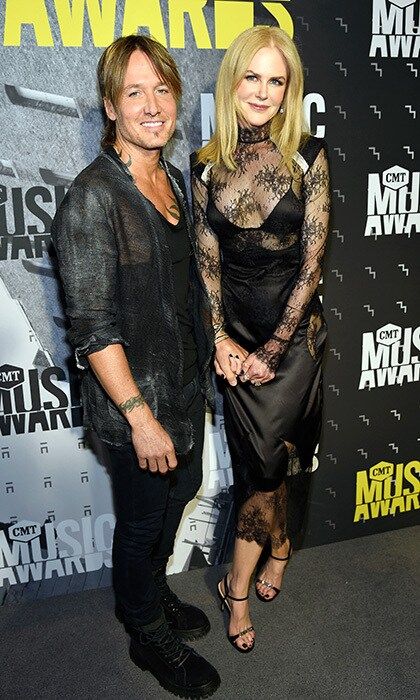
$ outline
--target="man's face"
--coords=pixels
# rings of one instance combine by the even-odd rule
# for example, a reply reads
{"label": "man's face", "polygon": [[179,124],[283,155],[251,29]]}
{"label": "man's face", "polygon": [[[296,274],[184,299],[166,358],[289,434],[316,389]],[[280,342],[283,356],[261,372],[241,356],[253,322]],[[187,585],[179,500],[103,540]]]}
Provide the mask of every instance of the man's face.
{"label": "man's face", "polygon": [[156,72],[155,68],[148,57],[139,50],[135,50],[130,56],[124,80],[124,86],[117,105],[112,105],[108,99],[104,100],[105,109],[108,117],[116,122],[118,140],[121,146],[126,147],[129,151],[132,146],[148,151],[162,148],[170,139],[175,129],[176,123],[176,101],[170,89]]}

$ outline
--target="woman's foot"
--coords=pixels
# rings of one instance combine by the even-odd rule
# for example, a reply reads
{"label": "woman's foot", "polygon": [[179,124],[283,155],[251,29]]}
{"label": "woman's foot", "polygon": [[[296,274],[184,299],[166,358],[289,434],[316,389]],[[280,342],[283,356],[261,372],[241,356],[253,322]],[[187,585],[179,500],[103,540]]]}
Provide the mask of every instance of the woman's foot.
{"label": "woman's foot", "polygon": [[[228,629],[228,636],[232,644],[241,651],[249,651],[253,648],[255,641],[255,635],[249,613],[248,588],[244,588],[235,583],[231,574],[229,572],[219,584],[219,592],[230,614]],[[237,639],[231,639],[237,635]],[[237,598],[244,600],[233,600]]]}
{"label": "woman's foot", "polygon": [[272,553],[268,558],[265,564],[258,575],[255,586],[258,597],[265,602],[270,602],[279,594],[282,583],[283,575],[291,555],[291,545],[289,540],[286,540],[278,549],[272,549]]}

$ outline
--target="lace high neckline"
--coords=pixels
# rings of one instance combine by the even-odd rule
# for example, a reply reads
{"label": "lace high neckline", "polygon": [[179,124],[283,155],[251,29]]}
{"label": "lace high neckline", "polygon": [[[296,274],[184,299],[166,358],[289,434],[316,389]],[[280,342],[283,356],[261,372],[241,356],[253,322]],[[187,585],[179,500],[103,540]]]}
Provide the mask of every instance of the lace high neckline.
{"label": "lace high neckline", "polygon": [[238,141],[241,143],[257,143],[268,140],[270,137],[270,131],[271,121],[270,121],[260,126],[242,127],[238,124]]}

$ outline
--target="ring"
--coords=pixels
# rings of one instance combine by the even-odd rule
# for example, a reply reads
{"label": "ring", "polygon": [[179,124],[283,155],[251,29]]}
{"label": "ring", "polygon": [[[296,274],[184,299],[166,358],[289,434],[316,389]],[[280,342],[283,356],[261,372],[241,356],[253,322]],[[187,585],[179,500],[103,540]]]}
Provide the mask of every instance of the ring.
{"label": "ring", "polygon": [[261,382],[259,381],[255,381],[254,384],[256,387],[260,387],[261,386]]}
{"label": "ring", "polygon": [[244,380],[247,381],[249,380],[249,375],[245,372],[243,375]]}

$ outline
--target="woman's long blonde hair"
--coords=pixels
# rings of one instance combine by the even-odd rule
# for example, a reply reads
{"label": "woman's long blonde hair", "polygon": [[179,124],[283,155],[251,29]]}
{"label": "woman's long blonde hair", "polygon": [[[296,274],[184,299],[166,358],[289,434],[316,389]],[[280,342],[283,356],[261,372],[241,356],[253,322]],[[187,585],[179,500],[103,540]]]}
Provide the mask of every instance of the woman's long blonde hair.
{"label": "woman's long blonde hair", "polygon": [[236,170],[234,155],[238,140],[238,118],[240,114],[237,101],[236,91],[248,68],[255,54],[262,48],[271,47],[277,48],[283,56],[287,66],[287,85],[283,102],[283,113],[278,112],[272,119],[270,130],[270,137],[279,150],[287,167],[292,170],[292,160],[306,132],[303,123],[302,101],[303,97],[303,70],[301,60],[295,44],[285,31],[277,27],[265,25],[257,25],[241,33],[233,42],[227,50],[220,66],[215,92],[216,122],[215,132],[208,143],[198,151],[198,162],[219,164],[223,162],[229,170]]}

